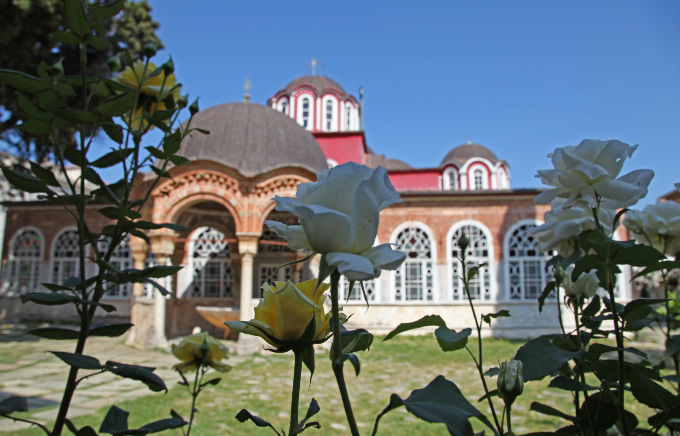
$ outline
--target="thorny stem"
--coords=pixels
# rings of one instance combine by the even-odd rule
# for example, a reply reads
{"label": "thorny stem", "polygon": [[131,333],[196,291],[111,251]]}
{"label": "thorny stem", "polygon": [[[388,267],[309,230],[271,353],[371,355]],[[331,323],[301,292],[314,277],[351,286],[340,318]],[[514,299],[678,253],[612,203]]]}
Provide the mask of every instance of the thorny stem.
{"label": "thorny stem", "polygon": [[291,396],[291,404],[290,423],[288,436],[292,436],[296,434],[299,423],[298,420],[299,398],[301,380],[302,366],[302,357],[303,351],[298,349],[294,349],[294,371],[293,384]]}
{"label": "thorny stem", "polygon": [[352,436],[359,436],[359,431],[353,413],[343,373],[343,362],[342,347],[340,333],[340,328],[339,307],[338,302],[339,294],[338,290],[339,286],[340,273],[336,269],[331,274],[331,294],[332,308],[333,354],[334,358],[332,362],[332,367],[338,384],[345,412],[351,432]]}
{"label": "thorny stem", "polygon": [[[585,351],[582,340],[581,334],[579,317],[580,299],[577,297],[574,301],[574,317],[576,330],[577,346],[580,351]],[[578,376],[585,389],[586,382],[585,377],[585,373],[582,367],[582,362],[580,358],[576,358],[575,361],[577,375]],[[585,410],[587,415],[588,421],[593,430],[595,427],[593,418],[590,414],[590,409],[586,406]],[[580,404],[578,391],[575,391],[576,401],[576,414],[579,415],[579,410]],[[588,403],[588,393],[584,388],[584,398],[587,405]]]}
{"label": "thorny stem", "polygon": [[473,358],[483,385],[487,399],[489,405],[493,416],[494,422],[500,434],[502,434],[502,427],[499,423],[495,409],[489,391],[483,371],[483,354],[481,328],[481,324],[478,320],[472,299],[470,293],[467,275],[466,254],[464,248],[461,252],[462,274],[464,288],[473,316],[477,332],[478,346],[478,360],[474,358],[468,348],[468,351]]}

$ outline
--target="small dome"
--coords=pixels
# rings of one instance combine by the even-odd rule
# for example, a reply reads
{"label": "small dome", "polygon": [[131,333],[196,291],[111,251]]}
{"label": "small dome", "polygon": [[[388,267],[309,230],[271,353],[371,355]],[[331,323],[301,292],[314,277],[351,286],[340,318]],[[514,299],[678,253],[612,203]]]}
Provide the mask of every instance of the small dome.
{"label": "small dome", "polygon": [[291,82],[285,87],[285,91],[291,93],[301,86],[306,85],[316,90],[318,94],[320,94],[327,90],[334,90],[339,93],[343,97],[347,95],[344,89],[335,81],[325,76],[310,75],[306,76],[303,76],[296,79]]}
{"label": "small dome", "polygon": [[473,158],[483,158],[488,160],[494,165],[500,161],[494,153],[486,147],[478,144],[467,143],[454,148],[446,155],[442,161],[441,166],[443,166],[449,163],[454,163],[460,166],[464,165],[469,160]]}
{"label": "small dome", "polygon": [[266,106],[249,103],[230,103],[212,107],[198,113],[192,120],[191,127],[204,129],[211,132],[208,136],[195,131],[185,138],[178,154],[192,160],[202,160],[215,161],[238,171],[246,177],[253,177],[281,167],[300,167],[319,174],[328,167],[325,156],[314,137],[289,117]]}

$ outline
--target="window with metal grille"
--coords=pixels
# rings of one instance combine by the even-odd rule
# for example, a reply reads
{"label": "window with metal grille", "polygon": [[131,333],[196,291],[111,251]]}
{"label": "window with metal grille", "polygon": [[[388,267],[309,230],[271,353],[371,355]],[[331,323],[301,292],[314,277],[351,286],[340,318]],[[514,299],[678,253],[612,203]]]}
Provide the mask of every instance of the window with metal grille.
{"label": "window with metal grille", "polygon": [[548,257],[538,249],[539,242],[528,232],[537,225],[529,222],[510,229],[506,247],[506,260],[507,268],[506,275],[508,283],[509,299],[517,300],[524,299],[535,299],[540,295],[546,284],[545,264]]}
{"label": "window with metal grille", "polygon": [[468,272],[473,267],[485,264],[485,266],[481,267],[473,278],[469,280],[469,286],[470,298],[478,300],[490,300],[494,298],[491,288],[491,281],[490,266],[491,259],[490,254],[491,240],[481,228],[472,224],[468,224],[461,227],[456,230],[449,241],[449,250],[451,270],[450,275],[452,295],[453,300],[465,300],[467,299],[462,278],[462,265],[460,259],[462,255],[458,242],[463,233],[469,241],[469,245],[465,251]]}
{"label": "window with metal grille", "polygon": [[20,231],[11,243],[8,262],[5,268],[7,280],[5,286],[3,286],[3,293],[12,294],[20,294],[34,291],[38,287],[40,278],[40,266],[42,258],[42,238],[39,232],[33,229],[26,229]]}
{"label": "window with metal grille", "polygon": [[425,231],[418,227],[409,227],[399,232],[395,243],[399,246],[399,250],[406,253],[406,261],[395,271],[395,281],[394,298],[397,302],[420,301],[434,301],[434,261],[432,253],[432,241]]}
{"label": "window with metal grille", "polygon": [[223,233],[213,227],[201,227],[194,232],[190,242],[190,262],[193,279],[186,296],[192,298],[228,298],[234,296],[235,278],[229,254],[229,249],[227,241]]}

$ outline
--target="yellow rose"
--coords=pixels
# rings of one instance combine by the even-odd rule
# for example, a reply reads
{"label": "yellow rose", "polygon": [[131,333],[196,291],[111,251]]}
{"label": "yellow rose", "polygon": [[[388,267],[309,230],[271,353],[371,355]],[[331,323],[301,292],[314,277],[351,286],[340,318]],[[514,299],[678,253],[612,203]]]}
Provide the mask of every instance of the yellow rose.
{"label": "yellow rose", "polygon": [[172,346],[172,353],[183,362],[174,367],[184,373],[196,370],[202,363],[211,367],[218,371],[223,372],[228,371],[232,367],[218,362],[226,357],[228,351],[226,347],[219,341],[210,336],[207,332],[197,334],[185,337],[179,344]]}
{"label": "yellow rose", "polygon": [[328,284],[321,284],[315,291],[317,280],[313,279],[296,284],[289,282],[275,282],[275,288],[266,283],[262,286],[263,296],[255,310],[255,319],[247,322],[237,321],[231,321],[224,323],[233,331],[262,337],[266,341],[273,346],[277,347],[285,343],[296,342],[304,332],[313,317],[315,321],[315,335],[311,341],[318,341],[324,339],[330,331],[330,314],[325,312],[323,305],[325,298],[324,292],[329,288]]}
{"label": "yellow rose", "polygon": [[115,80],[120,83],[133,89],[140,88],[140,94],[137,105],[131,112],[124,116],[124,120],[129,124],[131,128],[138,130],[145,130],[149,125],[148,121],[144,120],[143,114],[146,113],[150,114],[156,111],[164,111],[168,109],[164,101],[171,94],[174,100],[178,100],[180,87],[176,82],[176,78],[174,74],[165,75],[163,71],[152,77],[148,77],[158,68],[153,63],[149,63],[145,70],[145,64],[140,60],[136,60],[132,67],[128,67],[117,76]]}

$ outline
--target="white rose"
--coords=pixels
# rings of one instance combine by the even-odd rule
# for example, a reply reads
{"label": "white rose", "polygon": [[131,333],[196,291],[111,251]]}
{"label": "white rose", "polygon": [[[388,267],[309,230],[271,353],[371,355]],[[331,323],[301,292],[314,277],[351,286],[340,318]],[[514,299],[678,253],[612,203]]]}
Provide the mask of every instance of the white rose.
{"label": "white rose", "polygon": [[661,252],[670,255],[676,255],[680,250],[680,204],[670,201],[666,201],[660,203],[648,205],[641,211],[628,211],[624,220],[624,224],[637,240],[652,246]]}
{"label": "white rose", "polygon": [[541,204],[547,204],[557,197],[568,199],[564,206],[574,205],[578,201],[584,201],[591,207],[598,207],[598,196],[609,202],[608,208],[616,209],[631,206],[647,194],[647,188],[654,174],[652,170],[636,170],[617,179],[626,158],[630,157],[637,147],[615,140],[604,141],[596,140],[584,140],[577,146],[558,147],[550,156],[555,169],[538,171],[538,176],[544,184],[555,187],[538,195],[534,202]]}
{"label": "white rose", "polygon": [[301,225],[290,226],[274,221],[265,221],[269,228],[288,241],[289,246],[293,249],[307,248],[317,253],[324,254],[329,265],[334,266],[350,280],[367,280],[379,276],[382,269],[396,270],[405,259],[405,254],[392,249],[390,244],[384,244],[374,247],[379,221],[379,211],[401,200],[389,179],[386,170],[382,167],[373,170],[364,165],[348,162],[317,175],[317,182],[298,185],[296,198],[288,198],[276,197],[276,210],[289,212],[297,216]]}
{"label": "white rose", "polygon": [[565,280],[564,287],[566,295],[572,297],[580,298],[584,297],[591,298],[596,295],[597,292],[600,287],[599,280],[594,269],[588,272],[584,272],[579,276],[575,282],[572,282],[571,277],[573,270],[573,265],[565,271]]}
{"label": "white rose", "polygon": [[[531,234],[539,240],[539,249],[544,252],[555,250],[563,257],[567,258],[573,254],[576,248],[576,239],[583,231],[597,228],[591,209],[580,206],[564,207],[566,200],[561,198],[555,198],[551,204],[551,210],[544,214],[545,223],[531,230]],[[598,211],[598,218],[606,233],[611,233],[615,211],[602,206]]]}

